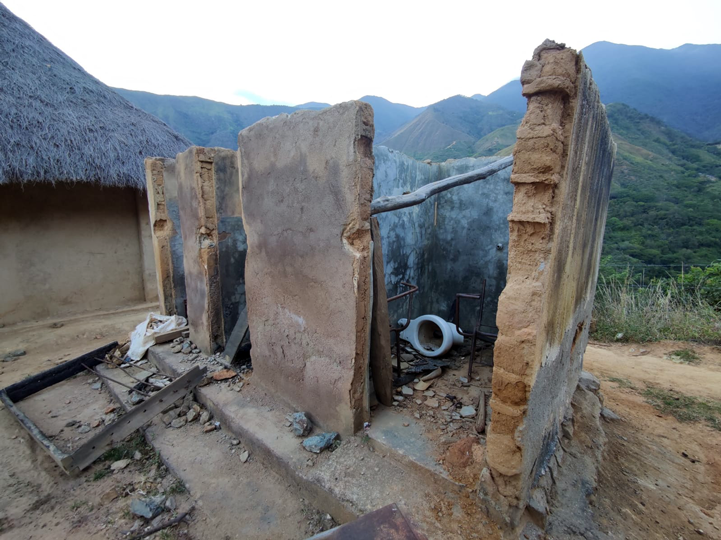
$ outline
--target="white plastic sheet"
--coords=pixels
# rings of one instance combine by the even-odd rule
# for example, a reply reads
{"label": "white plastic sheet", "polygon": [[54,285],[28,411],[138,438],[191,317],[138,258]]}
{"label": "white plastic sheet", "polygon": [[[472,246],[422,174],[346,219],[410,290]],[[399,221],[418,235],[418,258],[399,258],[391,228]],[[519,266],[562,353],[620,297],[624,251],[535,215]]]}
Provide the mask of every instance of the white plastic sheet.
{"label": "white plastic sheet", "polygon": [[127,355],[133,360],[139,360],[143,358],[148,350],[154,343],[154,339],[155,335],[167,332],[187,325],[187,321],[184,317],[175,315],[171,316],[167,316],[154,313],[150,313],[143,322],[139,324],[131,334],[131,344]]}

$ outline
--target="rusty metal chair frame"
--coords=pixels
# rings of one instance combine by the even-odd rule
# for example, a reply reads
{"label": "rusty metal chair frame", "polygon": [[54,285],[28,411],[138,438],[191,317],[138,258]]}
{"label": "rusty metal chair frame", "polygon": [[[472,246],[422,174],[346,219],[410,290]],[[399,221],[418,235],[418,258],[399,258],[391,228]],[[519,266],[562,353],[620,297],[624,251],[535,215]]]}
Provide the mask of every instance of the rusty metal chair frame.
{"label": "rusty metal chair frame", "polygon": [[[477,340],[479,338],[490,341],[495,341],[497,334],[481,332],[482,321],[483,315],[486,290],[486,278],[482,283],[482,289],[480,294],[460,293],[456,294],[455,311],[455,316],[454,320],[457,331],[463,336],[472,338],[470,355],[468,367],[468,379],[470,380],[472,376],[472,371],[475,355]],[[463,332],[460,327],[460,305],[462,299],[479,300],[479,315],[474,328],[472,332]]]}
{"label": "rusty metal chair frame", "polygon": [[396,369],[399,376],[402,374],[401,365],[401,354],[400,335],[410,324],[412,310],[413,296],[420,289],[416,286],[407,282],[401,282],[401,285],[409,288],[405,291],[387,299],[388,304],[401,298],[408,297],[408,315],[405,324],[398,327],[390,326],[390,331],[395,333],[396,339],[396,350],[397,362]]}

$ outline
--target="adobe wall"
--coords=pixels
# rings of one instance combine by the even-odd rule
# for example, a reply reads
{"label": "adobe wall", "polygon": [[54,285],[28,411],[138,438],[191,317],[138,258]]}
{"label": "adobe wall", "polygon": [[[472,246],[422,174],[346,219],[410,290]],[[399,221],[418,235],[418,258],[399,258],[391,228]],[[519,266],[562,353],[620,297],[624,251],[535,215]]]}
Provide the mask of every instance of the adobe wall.
{"label": "adobe wall", "polygon": [[137,190],[136,193],[136,212],[138,220],[138,238],[141,254],[142,275],[143,279],[144,295],[145,302],[150,303],[159,301],[155,265],[152,232],[148,211],[148,202],[147,193]]}
{"label": "adobe wall", "polygon": [[178,205],[182,241],[188,318],[191,340],[206,354],[211,354],[223,348],[244,304],[245,285],[244,276],[245,248],[245,234],[242,221],[237,157],[234,151],[221,148],[192,147],[175,157],[178,188]]}
{"label": "adobe wall", "polygon": [[186,291],[183,258],[183,248],[178,203],[178,185],[176,173],[175,160],[167,158],[146,158],[145,163],[148,208],[145,212],[153,226],[151,226],[156,285],[161,314],[186,316]]}
{"label": "adobe wall", "polygon": [[30,185],[6,184],[0,187],[0,320],[4,324],[110,309],[145,302],[141,251],[139,243],[139,223],[136,190],[131,188],[111,188],[85,183],[59,183],[55,185],[39,183]]}
{"label": "adobe wall", "polygon": [[[386,284],[389,297],[400,292],[399,282],[408,281],[421,287],[414,299],[413,317],[429,313],[448,319],[457,292],[474,293],[480,292],[483,279],[487,281],[483,323],[494,327],[498,298],[506,283],[508,241],[509,237],[507,217],[512,207],[513,189],[508,168],[484,180],[442,192],[419,205],[378,215],[383,243]],[[399,152],[377,145],[374,149],[375,161],[374,198],[397,195],[416,190],[428,183],[481,168],[493,162],[499,158],[469,158],[429,164],[417,161]],[[475,323],[477,302],[462,303],[461,321],[467,325]],[[390,305],[391,320],[395,323],[398,318],[407,316],[406,304],[400,300]]]}
{"label": "adobe wall", "polygon": [[511,181],[514,186],[513,210],[508,218],[510,230],[508,282],[500,298],[497,319],[500,333],[494,352],[492,419],[487,438],[487,466],[482,473],[479,492],[489,511],[508,525],[517,526],[531,491],[556,454],[560,428],[579,378],[588,334],[604,230],[615,151],[608,122],[596,86],[581,54],[546,40],[524,66],[521,78],[523,93],[528,99],[528,110],[519,129]]}
{"label": "adobe wall", "polygon": [[349,435],[360,429],[368,416],[367,391],[371,292],[370,209],[373,187],[373,111],[369,105],[355,100],[320,111],[305,111],[264,119],[241,131],[238,138],[244,220],[248,245],[246,268],[248,318],[253,346],[254,379],[310,416],[321,428]]}

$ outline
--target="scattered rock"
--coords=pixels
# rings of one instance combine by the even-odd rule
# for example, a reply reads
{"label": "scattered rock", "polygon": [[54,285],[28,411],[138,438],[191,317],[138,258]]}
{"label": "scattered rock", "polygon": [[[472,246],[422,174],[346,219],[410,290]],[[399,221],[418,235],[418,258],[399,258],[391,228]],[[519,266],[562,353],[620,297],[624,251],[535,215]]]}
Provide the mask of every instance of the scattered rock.
{"label": "scattered rock", "polygon": [[58,322],[56,322],[52,324],[51,323],[50,328],[51,328],[55,329],[60,328],[64,326],[64,323]]}
{"label": "scattered rock", "polygon": [[152,497],[140,499],[133,499],[130,505],[130,509],[133,514],[148,519],[152,519],[163,512],[163,505],[165,501],[165,496],[155,496],[157,497]]}
{"label": "scattered rock", "polygon": [[100,390],[102,387],[103,382],[97,382],[93,384],[89,387],[93,390]]}
{"label": "scattered rock", "polygon": [[420,405],[424,402],[420,399],[416,399],[414,400],[416,404]]}
{"label": "scattered rock", "polygon": [[176,354],[181,352],[182,348],[182,346],[178,344],[171,346],[171,352],[176,353]]}
{"label": "scattered rock", "polygon": [[410,387],[404,385],[401,389],[402,393],[402,395],[407,396],[412,396],[414,392]]}
{"label": "scattered rock", "polygon": [[78,433],[84,434],[89,432],[91,429],[90,425],[88,424],[82,424],[78,429]]}
{"label": "scattered rock", "polygon": [[223,369],[212,374],[212,379],[216,381],[220,381],[230,379],[236,376],[238,374],[234,371],[229,369]]}
{"label": "scattered rock", "polygon": [[122,470],[122,469],[126,468],[131,461],[130,459],[123,459],[121,460],[115,461],[115,462],[111,464],[110,469],[112,471]]}
{"label": "scattered rock", "polygon": [[208,424],[204,425],[203,431],[204,433],[208,433],[212,432],[216,430],[216,428],[215,424],[211,423],[206,423]]}
{"label": "scattered rock", "polygon": [[104,414],[110,414],[117,410],[117,406],[115,405],[110,405],[104,410]]}
{"label": "scattered rock", "polygon": [[72,427],[80,423],[76,420],[69,420],[65,425],[65,427]]}
{"label": "scattered rock", "polygon": [[582,371],[578,381],[578,385],[587,390],[593,392],[597,392],[600,388],[600,381],[592,374],[586,371]]}
{"label": "scattered rock", "polygon": [[461,408],[460,412],[460,416],[464,418],[471,418],[475,417],[476,413],[476,411],[474,407],[470,406],[465,406]]}
{"label": "scattered rock", "polygon": [[246,463],[248,461],[249,457],[249,452],[246,450],[244,450],[240,455],[240,459],[242,463]]}
{"label": "scattered rock", "polygon": [[237,439],[232,439],[230,442],[231,446],[238,446],[240,443],[241,442]]}
{"label": "scattered rock", "polygon": [[142,455],[140,451],[135,451],[133,457],[133,459],[137,461],[141,460],[143,456]]}
{"label": "scattered rock", "polygon": [[409,427],[410,424],[406,422],[404,423],[403,424],[404,427]]}
{"label": "scattered rock", "polygon": [[299,437],[305,437],[311,432],[312,428],[312,424],[304,412],[297,412],[292,415],[291,424],[292,430],[295,435]]}
{"label": "scattered rock", "polygon": [[210,413],[207,411],[203,411],[202,413],[201,411],[199,422],[202,424],[206,424],[209,422],[210,418]]}
{"label": "scattered rock", "polygon": [[165,508],[171,512],[175,511],[177,506],[175,498],[171,496],[172,497],[169,497],[165,503]]}
{"label": "scattered rock", "polygon": [[425,401],[425,405],[426,405],[432,408],[437,408],[439,407],[439,403],[437,399],[433,398],[430,398]]}
{"label": "scattered rock", "polygon": [[439,367],[430,373],[426,375],[421,378],[421,381],[425,382],[430,381],[442,375],[442,368]]}
{"label": "scattered rock", "polygon": [[178,409],[174,409],[161,416],[161,421],[167,426],[171,424],[174,420],[178,418],[179,414],[179,410]]}
{"label": "scattered rock", "polygon": [[608,408],[606,407],[602,407],[600,414],[605,420],[612,421],[616,421],[621,420],[620,416]]}
{"label": "scattered rock", "polygon": [[405,398],[403,396],[397,395],[393,395],[392,399],[396,402],[400,402],[404,401]]}
{"label": "scattered rock", "polygon": [[118,498],[119,494],[117,488],[113,487],[102,495],[100,499],[102,504],[107,504]]}
{"label": "scattered rock", "polygon": [[132,392],[129,399],[130,404],[134,406],[144,401],[145,397],[141,395],[136,392]]}
{"label": "scattered rock", "polygon": [[97,419],[91,423],[91,427],[93,428],[97,428],[101,426],[103,423],[104,422],[100,419]]}
{"label": "scattered rock", "polygon": [[175,419],[169,425],[173,428],[181,428],[185,426],[187,422],[187,417],[183,416]]}
{"label": "scattered rock", "polygon": [[459,377],[460,382],[463,384],[468,384],[468,379],[465,377]]}
{"label": "scattered rock", "polygon": [[435,392],[432,390],[428,390],[424,392],[423,395],[427,397],[433,397],[435,396]]}
{"label": "scattered rock", "polygon": [[186,416],[187,420],[188,423],[192,422],[198,418],[199,417],[199,413],[193,408],[188,412]]}
{"label": "scattered rock", "polygon": [[338,438],[339,434],[335,432],[327,432],[305,439],[302,444],[307,451],[318,454],[333,444],[336,438]]}

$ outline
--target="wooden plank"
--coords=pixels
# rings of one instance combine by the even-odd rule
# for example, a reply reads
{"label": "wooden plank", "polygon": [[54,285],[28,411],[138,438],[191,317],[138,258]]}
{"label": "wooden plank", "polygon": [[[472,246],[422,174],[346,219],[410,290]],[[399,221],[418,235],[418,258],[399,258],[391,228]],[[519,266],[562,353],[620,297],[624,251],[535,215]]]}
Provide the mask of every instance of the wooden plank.
{"label": "wooden plank", "polygon": [[20,411],[9,397],[4,389],[0,393],[0,400],[21,426],[27,430],[30,435],[53,459],[65,472],[70,472],[72,460],[71,456],[58,449],[43,433],[22,411]]}
{"label": "wooden plank", "polygon": [[240,313],[236,323],[225,346],[224,355],[228,357],[231,364],[234,361],[239,349],[247,334],[248,330],[247,306],[244,306]]}
{"label": "wooden plank", "polygon": [[76,374],[85,371],[84,364],[91,368],[102,362],[103,358],[119,344],[117,342],[113,342],[106,345],[72,360],[63,363],[50,369],[16,383],[7,387],[3,390],[11,401],[16,403],[31,395],[71,377]]}
{"label": "wooden plank", "polygon": [[182,337],[183,332],[189,331],[189,326],[185,326],[164,333],[158,334],[154,337],[154,344],[160,344],[168,342],[180,337]]}
{"label": "wooden plank", "polygon": [[353,521],[327,531],[320,533],[308,539],[309,540],[420,540],[407,520],[395,503],[393,503],[364,515]]}
{"label": "wooden plank", "polygon": [[393,402],[392,397],[393,393],[392,384],[393,377],[388,306],[384,274],[382,246],[378,219],[374,217],[371,220],[371,232],[373,244],[373,258],[372,262],[373,282],[373,299],[371,329],[370,365],[376,396],[379,402],[387,406],[392,406]]}
{"label": "wooden plank", "polygon": [[72,455],[72,468],[79,470],[86,468],[104,453],[165,409],[168,405],[183,397],[196,386],[202,380],[206,373],[206,369],[195,366],[168,386],[133,408],[114,423],[106,427],[97,435],[85,443],[76,451]]}
{"label": "wooden plank", "polygon": [[480,169],[427,184],[412,193],[396,196],[391,196],[381,197],[371,202],[371,215],[375,215],[386,212],[416,205],[422,203],[431,196],[455,187],[475,182],[486,178],[512,165],[513,163],[513,156],[508,156]]}

